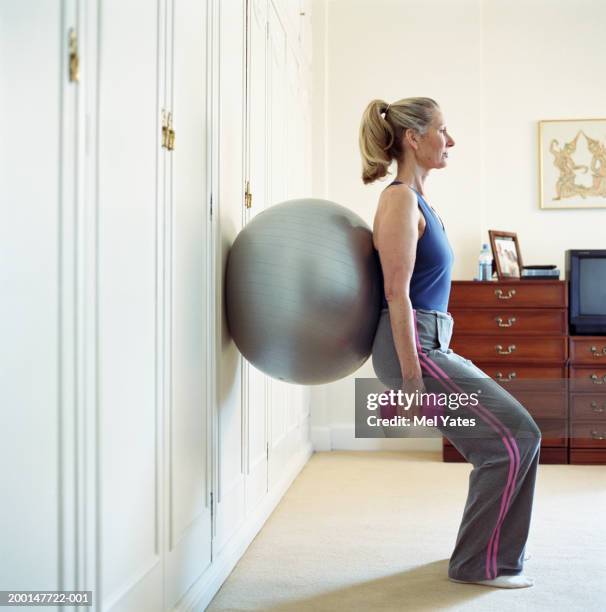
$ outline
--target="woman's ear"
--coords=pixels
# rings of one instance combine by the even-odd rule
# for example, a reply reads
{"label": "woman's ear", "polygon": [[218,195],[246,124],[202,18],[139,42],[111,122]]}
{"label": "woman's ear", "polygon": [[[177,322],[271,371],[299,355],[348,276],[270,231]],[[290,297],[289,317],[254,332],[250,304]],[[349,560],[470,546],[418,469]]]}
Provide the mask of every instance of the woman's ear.
{"label": "woman's ear", "polygon": [[403,138],[407,141],[409,146],[416,151],[418,148],[418,135],[416,131],[412,128],[407,128],[404,132]]}

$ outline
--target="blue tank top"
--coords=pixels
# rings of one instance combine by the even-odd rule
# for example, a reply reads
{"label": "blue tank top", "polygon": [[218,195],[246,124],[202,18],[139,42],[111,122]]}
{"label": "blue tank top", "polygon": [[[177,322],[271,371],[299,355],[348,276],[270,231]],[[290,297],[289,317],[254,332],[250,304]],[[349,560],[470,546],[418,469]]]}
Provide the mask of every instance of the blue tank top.
{"label": "blue tank top", "polygon": [[[415,265],[411,279],[409,293],[413,309],[417,308],[447,312],[451,283],[451,270],[454,259],[454,254],[447,237],[445,229],[437,215],[425,201],[423,197],[415,190],[419,206],[426,221],[426,226],[423,234],[417,244]],[[388,305],[384,293],[383,279],[380,280],[383,290],[382,307],[387,309]],[[397,179],[388,186],[401,183]]]}

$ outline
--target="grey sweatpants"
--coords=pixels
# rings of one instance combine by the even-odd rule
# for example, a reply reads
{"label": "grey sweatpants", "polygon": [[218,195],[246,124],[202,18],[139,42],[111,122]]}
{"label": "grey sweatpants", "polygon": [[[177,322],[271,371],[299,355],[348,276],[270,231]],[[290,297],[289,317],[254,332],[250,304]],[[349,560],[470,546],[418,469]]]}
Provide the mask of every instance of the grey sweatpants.
{"label": "grey sweatpants", "polygon": [[[521,403],[469,360],[453,352],[449,347],[454,322],[450,314],[434,310],[414,309],[417,347],[425,385],[427,392],[454,393],[477,393],[479,404],[458,407],[456,415],[465,418],[473,418],[477,424],[474,428],[437,425],[441,432],[474,467],[470,474],[468,495],[454,550],[450,558],[448,574],[451,578],[471,581],[492,579],[499,575],[514,575],[522,573],[524,551],[530,524],[535,482],[539,458],[541,434],[535,422]],[[389,312],[386,307],[381,314],[373,346],[372,360],[376,375],[388,387],[393,388],[401,383],[401,370],[393,340]]]}

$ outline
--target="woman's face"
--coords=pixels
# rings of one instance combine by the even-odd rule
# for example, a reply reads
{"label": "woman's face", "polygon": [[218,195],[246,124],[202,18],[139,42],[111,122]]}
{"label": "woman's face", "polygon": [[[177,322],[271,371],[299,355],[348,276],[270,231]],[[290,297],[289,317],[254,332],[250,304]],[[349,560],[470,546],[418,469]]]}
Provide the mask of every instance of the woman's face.
{"label": "woman's face", "polygon": [[456,144],[446,129],[443,116],[440,110],[436,109],[433,115],[433,119],[427,131],[418,141],[419,145],[416,152],[416,156],[419,163],[428,169],[444,168],[447,164],[448,154],[448,149]]}

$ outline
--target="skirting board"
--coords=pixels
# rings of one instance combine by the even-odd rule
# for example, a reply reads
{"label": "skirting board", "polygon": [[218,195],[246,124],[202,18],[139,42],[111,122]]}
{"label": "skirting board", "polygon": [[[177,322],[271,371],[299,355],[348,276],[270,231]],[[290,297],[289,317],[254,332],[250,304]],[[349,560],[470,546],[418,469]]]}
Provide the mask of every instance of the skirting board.
{"label": "skirting board", "polygon": [[442,437],[422,438],[355,438],[355,425],[347,423],[337,423],[330,426],[311,426],[311,439],[314,451],[349,450],[369,451],[392,450],[400,451],[417,450],[442,452]]}
{"label": "skirting board", "polygon": [[245,551],[261,529],[299,473],[309,460],[314,451],[310,442],[301,448],[299,452],[293,456],[285,473],[283,480],[272,489],[254,512],[244,523],[240,530],[233,535],[230,540],[212,562],[208,569],[191,588],[187,594],[171,612],[203,612],[208,606]]}

